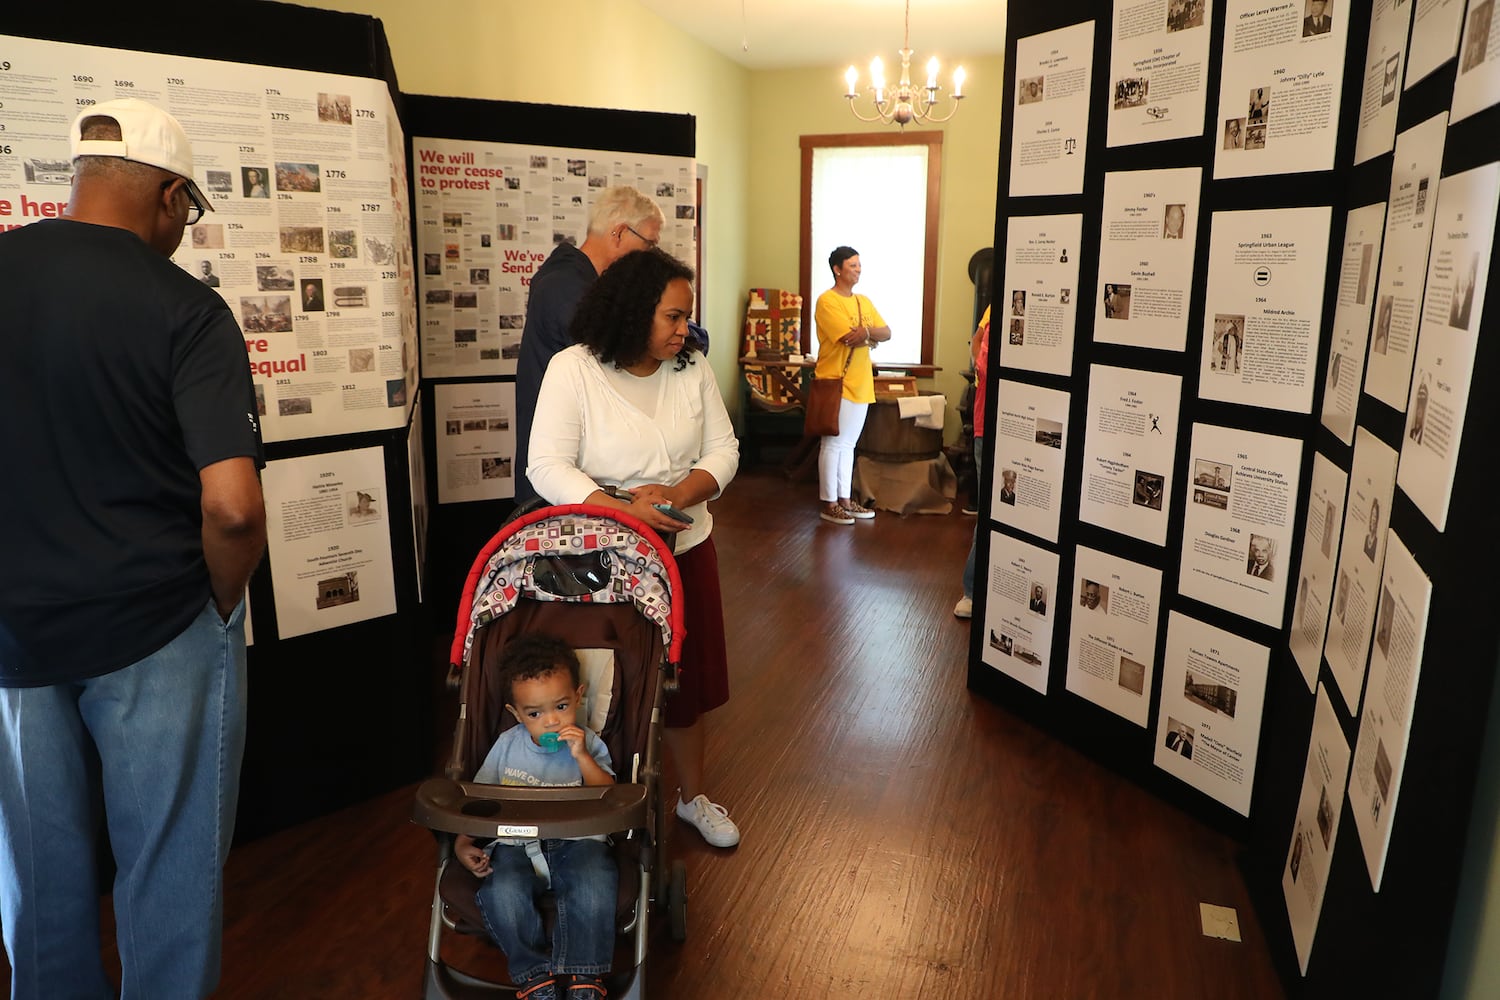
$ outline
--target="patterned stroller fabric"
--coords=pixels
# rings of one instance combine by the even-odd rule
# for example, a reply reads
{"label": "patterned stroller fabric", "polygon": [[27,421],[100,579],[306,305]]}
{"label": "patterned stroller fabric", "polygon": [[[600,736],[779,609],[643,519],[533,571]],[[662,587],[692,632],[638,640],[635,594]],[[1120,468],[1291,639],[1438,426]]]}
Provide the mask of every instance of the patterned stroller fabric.
{"label": "patterned stroller fabric", "polygon": [[545,508],[511,523],[490,542],[488,558],[474,566],[467,591],[468,609],[460,608],[460,624],[466,620],[460,643],[455,643],[453,663],[467,663],[476,630],[514,608],[521,599],[583,603],[629,603],[661,630],[663,643],[675,663],[680,655],[683,615],[672,599],[680,586],[677,568],[657,534],[630,514],[590,504]]}

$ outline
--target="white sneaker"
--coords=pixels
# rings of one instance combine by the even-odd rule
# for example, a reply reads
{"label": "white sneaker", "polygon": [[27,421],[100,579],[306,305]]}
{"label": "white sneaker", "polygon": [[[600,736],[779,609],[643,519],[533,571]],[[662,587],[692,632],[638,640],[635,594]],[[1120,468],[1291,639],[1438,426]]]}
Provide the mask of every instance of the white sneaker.
{"label": "white sneaker", "polygon": [[971,597],[962,597],[957,603],[953,610],[954,616],[961,619],[971,619],[973,614],[973,603]]}
{"label": "white sneaker", "polygon": [[716,847],[732,847],[740,843],[740,832],[736,825],[729,817],[725,807],[712,803],[705,794],[700,794],[686,804],[679,799],[675,809],[676,815],[694,826],[709,844]]}

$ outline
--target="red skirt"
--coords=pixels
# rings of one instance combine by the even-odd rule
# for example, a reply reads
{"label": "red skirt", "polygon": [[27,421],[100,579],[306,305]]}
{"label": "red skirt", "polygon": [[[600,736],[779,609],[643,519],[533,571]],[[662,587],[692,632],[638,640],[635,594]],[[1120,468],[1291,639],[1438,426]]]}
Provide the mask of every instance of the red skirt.
{"label": "red skirt", "polygon": [[726,703],[729,696],[726,646],[717,556],[711,536],[676,559],[683,588],[674,598],[682,603],[685,625],[678,693],[665,701],[664,724],[671,728],[687,728],[694,724],[700,715]]}

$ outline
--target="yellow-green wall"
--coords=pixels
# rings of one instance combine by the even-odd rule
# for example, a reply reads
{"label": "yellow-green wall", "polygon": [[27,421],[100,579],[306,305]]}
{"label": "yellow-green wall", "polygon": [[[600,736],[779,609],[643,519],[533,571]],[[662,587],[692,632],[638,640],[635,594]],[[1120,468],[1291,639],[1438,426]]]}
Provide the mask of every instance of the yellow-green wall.
{"label": "yellow-green wall", "polygon": [[[865,124],[854,118],[842,97],[844,65],[823,68],[754,72],[750,82],[749,204],[754,208],[747,236],[748,285],[796,289],[799,282],[800,174],[800,135],[894,131],[894,126]],[[966,271],[973,252],[993,244],[998,167],[1003,58],[963,58],[969,93],[954,118],[942,126],[943,140],[934,362],[944,369],[932,382],[955,405],[965,385],[959,373],[969,365],[968,344],[972,329],[973,286]],[[959,421],[950,405],[947,434],[955,439]],[[879,304],[879,288],[863,289]]]}
{"label": "yellow-green wall", "polygon": [[632,0],[558,0],[536,4],[474,0],[310,0],[315,6],[376,16],[384,23],[401,89],[406,93],[690,114],[697,119],[697,160],[708,167],[708,198],[705,226],[704,323],[713,335],[712,365],[731,408],[739,403],[739,375],[735,360],[744,307],[747,199],[749,71],[693,39]]}

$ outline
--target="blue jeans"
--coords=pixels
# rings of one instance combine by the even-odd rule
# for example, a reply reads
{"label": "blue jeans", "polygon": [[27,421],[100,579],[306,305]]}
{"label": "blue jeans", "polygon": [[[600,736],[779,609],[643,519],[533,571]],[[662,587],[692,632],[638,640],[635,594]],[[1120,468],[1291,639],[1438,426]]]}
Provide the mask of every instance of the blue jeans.
{"label": "blue jeans", "polygon": [[[981,510],[976,520],[971,544],[964,567],[962,579],[963,595],[972,600],[976,568],[977,542],[978,527],[988,515]],[[975,467],[975,492],[979,494],[982,465],[983,439],[976,436],[973,440],[973,455]],[[976,508],[978,503],[976,498]]]}
{"label": "blue jeans", "polygon": [[618,874],[609,846],[602,841],[548,839],[540,842],[550,872],[557,914],[550,948],[535,899],[545,888],[523,846],[499,845],[492,852],[492,869],[475,894],[490,935],[506,954],[512,983],[520,985],[549,973],[601,976],[609,972],[613,955]]}
{"label": "blue jeans", "polygon": [[167,645],[136,663],[99,677],[44,687],[0,689],[0,917],[12,971],[13,1000],[114,998],[101,962],[96,834],[99,789],[117,868],[113,896],[122,973],[121,1000],[206,997],[220,976],[223,867],[233,830],[244,735],[246,673],[242,602],[226,625],[210,602],[193,622]]}

